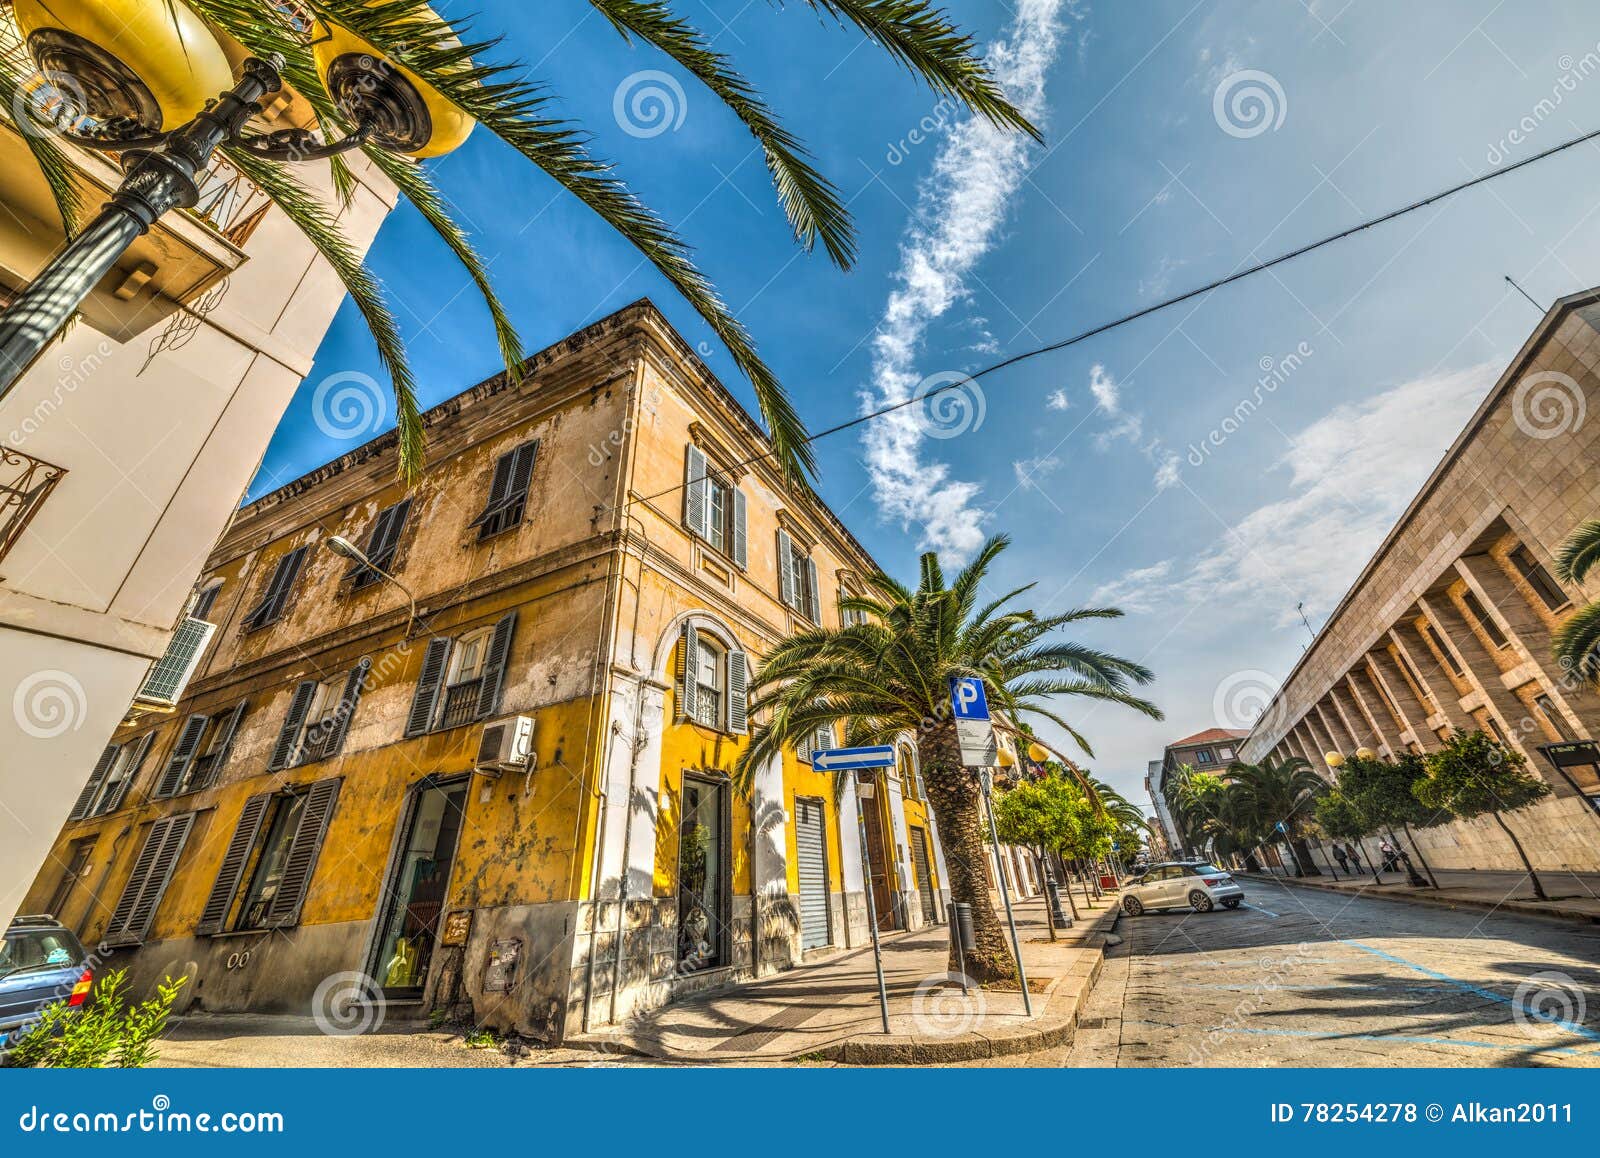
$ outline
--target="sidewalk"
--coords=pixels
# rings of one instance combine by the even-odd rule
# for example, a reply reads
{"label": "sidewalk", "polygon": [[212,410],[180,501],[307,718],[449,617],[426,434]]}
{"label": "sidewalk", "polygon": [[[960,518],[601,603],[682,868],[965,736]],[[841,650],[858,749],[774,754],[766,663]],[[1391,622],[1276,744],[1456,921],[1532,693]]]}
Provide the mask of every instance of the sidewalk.
{"label": "sidewalk", "polygon": [[1366,898],[1389,899],[1436,905],[1449,908],[1473,908],[1576,921],[1600,923],[1600,873],[1580,873],[1540,870],[1538,875],[1551,901],[1536,901],[1526,872],[1435,870],[1440,889],[1408,887],[1404,872],[1381,874],[1382,885],[1375,885],[1370,873],[1355,879],[1342,874],[1336,883],[1325,869],[1322,877],[1297,878],[1277,873],[1239,873],[1256,880],[1357,894]]}
{"label": "sidewalk", "polygon": [[1089,911],[1078,901],[1081,916],[1072,930],[1058,930],[1058,942],[1050,944],[1042,898],[1019,903],[1017,922],[1035,1015],[1025,1018],[1021,992],[974,988],[968,993],[947,978],[948,929],[942,925],[884,938],[883,956],[890,1011],[890,1034],[883,1034],[871,945],[755,982],[682,1001],[639,1017],[616,1032],[592,1034],[569,1043],[700,1065],[822,1059],[857,1065],[937,1064],[1004,1056],[1048,1048],[1070,1039],[1080,1010],[1100,970],[1106,937],[1117,916],[1114,894]]}

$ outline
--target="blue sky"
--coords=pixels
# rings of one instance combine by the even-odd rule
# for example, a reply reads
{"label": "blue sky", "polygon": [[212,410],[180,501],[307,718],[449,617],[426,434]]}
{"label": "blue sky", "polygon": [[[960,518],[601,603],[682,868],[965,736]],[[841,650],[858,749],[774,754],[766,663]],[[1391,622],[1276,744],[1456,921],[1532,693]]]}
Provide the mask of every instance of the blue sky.
{"label": "blue sky", "polygon": [[[627,47],[582,0],[536,5],[483,0],[441,8],[506,32],[505,52],[526,61],[646,200],[683,232],[815,428],[1087,327],[1600,126],[1600,24],[1582,2],[1457,3],[951,0],[949,9],[997,50],[997,68],[1047,131],[1039,148],[941,114],[936,99],[852,33],[820,22],[798,5],[682,0],[681,12],[717,35],[844,191],[861,229],[860,265],[848,275],[795,249],[759,158],[734,121],[683,75],[671,126],[653,136],[627,132],[613,105],[637,72],[674,69],[651,51]],[[1542,304],[1600,280],[1600,146],[1587,145],[1225,290],[985,379],[943,415],[914,407],[903,420],[819,443],[822,494],[893,572],[912,578],[917,551],[933,546],[955,561],[986,533],[1013,534],[994,587],[1038,581],[1032,600],[1042,610],[1109,602],[1127,609],[1125,620],[1085,628],[1080,638],[1151,665],[1162,724],[1113,708],[1067,708],[1096,747],[1095,771],[1129,790],[1165,741],[1214,725],[1243,726],[1307,642],[1295,605],[1318,627],[1540,314],[1502,280],[1513,275]],[[707,328],[620,239],[485,133],[436,167],[435,173],[483,252],[530,350],[643,295],[651,295],[692,343],[711,342]],[[370,258],[396,301],[427,406],[496,371],[496,353],[481,305],[413,213],[402,209],[386,223]],[[370,341],[347,303],[268,451],[254,494],[348,449],[312,422],[314,390],[335,373],[379,373]],[[713,343],[707,361],[748,402],[748,387]]]}

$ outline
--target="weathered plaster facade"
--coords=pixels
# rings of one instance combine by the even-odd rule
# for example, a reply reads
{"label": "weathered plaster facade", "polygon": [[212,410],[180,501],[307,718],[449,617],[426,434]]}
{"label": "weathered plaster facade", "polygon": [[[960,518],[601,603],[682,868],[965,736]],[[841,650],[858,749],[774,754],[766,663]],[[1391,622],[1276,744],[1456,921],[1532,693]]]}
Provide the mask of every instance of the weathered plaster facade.
{"label": "weathered plaster facade", "polygon": [[[1271,754],[1303,757],[1325,771],[1324,755],[1368,746],[1381,754],[1433,751],[1455,729],[1489,731],[1520,752],[1554,790],[1548,799],[1511,817],[1537,867],[1600,870],[1600,781],[1587,769],[1559,775],[1538,749],[1549,742],[1600,739],[1600,698],[1552,660],[1551,632],[1585,602],[1600,597],[1600,583],[1581,589],[1554,579],[1553,552],[1577,525],[1600,514],[1600,289],[1557,302],[1524,345],[1285,682],[1242,748],[1247,761]],[[1430,863],[1439,868],[1519,869],[1520,861],[1491,818],[1481,818],[1418,832],[1418,841]]]}
{"label": "weathered plaster facade", "polygon": [[[791,754],[758,774],[748,797],[728,776],[747,738],[734,655],[751,665],[778,640],[813,620],[838,625],[837,597],[875,564],[817,497],[776,472],[759,429],[647,301],[605,318],[535,356],[520,383],[500,375],[429,411],[430,470],[410,493],[395,481],[395,438],[386,435],[248,505],[217,546],[202,577],[218,638],[175,716],[125,728],[118,744],[153,736],[130,789],[111,810],[68,823],[25,901],[34,910],[65,897],[59,914],[88,940],[122,940],[138,980],[188,973],[187,999],[207,1009],[310,1011],[325,980],[347,973],[407,982],[405,999],[548,1040],[612,1023],[683,993],[774,971],[866,940],[865,880],[854,800]],[[911,755],[873,794],[887,929],[942,919],[944,866]],[[717,848],[722,886],[706,953],[684,954],[684,849]],[[417,597],[415,625],[405,593],[389,581],[354,585],[349,562],[324,548],[333,534],[370,547],[382,513],[409,496],[410,505],[386,568]],[[272,817],[305,797],[299,832],[328,782],[318,839],[286,843],[288,865],[262,923],[247,915],[272,844]],[[473,769],[485,721],[515,715],[533,717],[535,769],[492,776]],[[738,542],[691,529],[685,481],[697,453],[741,510]],[[188,815],[168,885],[126,902],[151,826]],[[821,819],[827,922],[804,929],[799,811]],[[488,536],[477,525],[499,491],[497,462],[536,440],[519,515]],[[451,853],[414,858],[417,818],[443,792],[454,802],[442,829],[460,828]],[[490,654],[478,687],[500,680],[488,714],[456,716],[470,639]],[[163,799],[169,771],[195,766],[181,738],[192,714],[212,718],[195,736],[213,764],[196,790]],[[682,666],[688,639],[720,698],[689,713]],[[315,720],[328,702],[309,686],[343,690],[331,732],[285,730],[296,714]],[[408,888],[401,921],[418,939],[391,951],[384,904]],[[214,726],[243,703],[236,730],[215,760]],[[260,609],[286,567],[293,577],[274,619]],[[683,832],[689,797],[722,808],[720,825],[704,804],[688,840]],[[87,847],[87,870],[66,882],[59,866]],[[298,901],[288,904],[297,853],[304,864]],[[413,971],[428,920],[435,937]],[[779,544],[797,553],[781,576]],[[314,756],[280,768],[288,749]]]}

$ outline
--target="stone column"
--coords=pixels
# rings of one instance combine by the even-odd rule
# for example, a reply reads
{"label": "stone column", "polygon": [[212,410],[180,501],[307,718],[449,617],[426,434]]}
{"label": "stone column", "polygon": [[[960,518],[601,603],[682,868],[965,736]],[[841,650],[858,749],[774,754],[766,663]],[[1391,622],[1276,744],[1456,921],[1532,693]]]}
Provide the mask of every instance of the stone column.
{"label": "stone column", "polygon": [[1330,688],[1328,698],[1338,717],[1354,741],[1348,754],[1352,754],[1356,748],[1365,747],[1377,748],[1381,743],[1381,738],[1371,723],[1350,698],[1341,681]]}
{"label": "stone column", "polygon": [[1324,706],[1328,696],[1315,706],[1314,711],[1324,733],[1331,741],[1331,749],[1347,755],[1357,746],[1355,738],[1339,718],[1337,713]]}
{"label": "stone column", "polygon": [[1567,729],[1580,738],[1600,737],[1600,699],[1590,690],[1567,678],[1553,660],[1551,635],[1543,620],[1536,615],[1499,565],[1487,555],[1469,555],[1456,560],[1455,568],[1489,611],[1494,614],[1524,661],[1531,665],[1536,679],[1564,717]]}
{"label": "stone column", "polygon": [[1368,672],[1377,687],[1387,694],[1389,700],[1400,714],[1403,725],[1402,740],[1410,739],[1427,751],[1438,747],[1438,739],[1426,725],[1430,714],[1426,707],[1417,697],[1410,683],[1388,652],[1381,649],[1367,654],[1366,659]]}
{"label": "stone column", "polygon": [[1392,717],[1376,696],[1370,685],[1364,689],[1361,685],[1362,670],[1354,667],[1345,677],[1343,684],[1345,693],[1370,730],[1379,753],[1393,759],[1397,754],[1399,745]]}
{"label": "stone column", "polygon": [[1398,626],[1389,631],[1388,636],[1399,652],[1408,660],[1420,679],[1436,710],[1436,717],[1430,717],[1429,728],[1440,716],[1450,728],[1471,731],[1477,726],[1460,708],[1460,698],[1453,683],[1442,670],[1431,649],[1425,646],[1414,630],[1403,632]]}
{"label": "stone column", "polygon": [[1528,713],[1527,707],[1504,686],[1499,668],[1447,594],[1439,593],[1418,602],[1461,664],[1469,682],[1506,735],[1507,742],[1531,760],[1538,760],[1539,754],[1526,744],[1520,722]]}

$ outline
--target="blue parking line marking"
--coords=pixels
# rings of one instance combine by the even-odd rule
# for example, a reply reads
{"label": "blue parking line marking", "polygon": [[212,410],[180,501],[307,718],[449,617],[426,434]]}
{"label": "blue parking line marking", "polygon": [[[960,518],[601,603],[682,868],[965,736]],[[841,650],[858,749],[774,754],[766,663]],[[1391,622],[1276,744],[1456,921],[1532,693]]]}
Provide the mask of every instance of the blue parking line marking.
{"label": "blue parking line marking", "polygon": [[1243,907],[1266,915],[1275,919],[1279,918],[1279,914],[1264,909],[1259,906],[1245,903]]}

